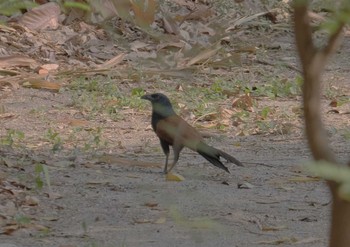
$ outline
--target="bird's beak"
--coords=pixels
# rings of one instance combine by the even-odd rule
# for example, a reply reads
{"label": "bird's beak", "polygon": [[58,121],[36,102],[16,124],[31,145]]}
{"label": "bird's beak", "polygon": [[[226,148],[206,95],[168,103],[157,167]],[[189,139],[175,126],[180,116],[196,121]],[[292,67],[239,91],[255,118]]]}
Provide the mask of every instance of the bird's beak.
{"label": "bird's beak", "polygon": [[151,101],[151,96],[148,94],[141,96],[141,99],[143,99]]}

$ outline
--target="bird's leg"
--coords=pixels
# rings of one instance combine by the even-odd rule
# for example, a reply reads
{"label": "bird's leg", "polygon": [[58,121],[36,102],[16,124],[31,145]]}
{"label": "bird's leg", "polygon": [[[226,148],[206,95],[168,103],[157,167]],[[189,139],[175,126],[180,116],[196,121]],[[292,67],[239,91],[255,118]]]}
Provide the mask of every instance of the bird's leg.
{"label": "bird's leg", "polygon": [[[170,167],[168,171],[169,172],[172,170],[178,161],[179,157],[179,155],[184,146],[184,140],[181,134],[184,130],[185,132],[186,125],[184,122],[180,122],[180,123],[176,130],[175,128],[173,131],[174,137],[173,144],[173,148],[174,158],[173,162]],[[180,132],[180,136],[179,134]]]}
{"label": "bird's leg", "polygon": [[177,162],[179,158],[179,154],[176,155],[174,151],[174,158],[173,162],[170,167],[168,171],[166,172],[169,172],[173,169]]}
{"label": "bird's leg", "polygon": [[167,170],[168,162],[169,153],[168,153],[164,155],[166,155],[166,157],[165,164],[163,172],[165,174],[169,173],[168,172]]}
{"label": "bird's leg", "polygon": [[180,153],[183,148],[183,146],[175,146],[174,144],[173,148],[174,158],[173,162],[170,167],[168,171],[169,172],[173,169],[177,162],[178,162],[179,156]]}
{"label": "bird's leg", "polygon": [[165,173],[163,174],[167,174],[168,159],[170,150],[169,149],[169,144],[165,141],[160,139],[161,146],[163,150],[163,151],[166,156],[165,164],[163,172]]}

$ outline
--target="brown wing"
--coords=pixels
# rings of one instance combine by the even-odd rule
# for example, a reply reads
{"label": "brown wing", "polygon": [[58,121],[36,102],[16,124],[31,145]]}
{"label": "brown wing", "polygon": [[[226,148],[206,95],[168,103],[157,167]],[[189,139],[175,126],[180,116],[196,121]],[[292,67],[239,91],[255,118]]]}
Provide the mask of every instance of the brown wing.
{"label": "brown wing", "polygon": [[176,115],[165,118],[159,121],[156,127],[156,133],[158,137],[167,142],[171,145],[185,146],[195,151],[197,150],[198,143],[202,141],[202,138],[198,131],[191,126],[184,120],[180,117]]}

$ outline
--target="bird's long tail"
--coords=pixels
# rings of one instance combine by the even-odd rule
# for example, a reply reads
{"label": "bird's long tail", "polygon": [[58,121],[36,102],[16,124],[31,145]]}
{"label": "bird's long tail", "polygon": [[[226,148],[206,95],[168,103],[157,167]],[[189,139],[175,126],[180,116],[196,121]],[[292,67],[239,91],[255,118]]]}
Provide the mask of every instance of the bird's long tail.
{"label": "bird's long tail", "polygon": [[220,156],[224,158],[228,161],[233,163],[239,166],[243,166],[242,163],[232,156],[220,150],[210,146],[202,142],[198,144],[197,148],[197,152],[200,154],[211,163],[215,166],[224,170],[229,173],[229,171],[227,167],[220,161]]}
{"label": "bird's long tail", "polygon": [[224,158],[228,161],[233,163],[238,166],[242,166],[243,168],[243,164],[238,160],[232,156],[222,151],[217,149],[217,152],[218,150],[220,156]]}

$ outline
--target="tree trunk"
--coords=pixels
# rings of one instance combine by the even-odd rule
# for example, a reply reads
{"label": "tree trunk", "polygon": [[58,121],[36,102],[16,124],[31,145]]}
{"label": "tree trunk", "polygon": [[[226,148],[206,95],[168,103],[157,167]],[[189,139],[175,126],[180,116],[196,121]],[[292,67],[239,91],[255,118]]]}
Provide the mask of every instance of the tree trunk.
{"label": "tree trunk", "polygon": [[[320,106],[321,84],[321,77],[328,59],[339,46],[342,35],[342,30],[345,23],[339,23],[338,29],[334,33],[330,35],[327,45],[322,50],[318,50],[313,44],[311,27],[309,18],[307,1],[297,0],[294,3],[294,17],[296,44],[303,70],[304,83],[303,88],[303,93],[306,134],[309,145],[313,156],[315,160],[324,160],[338,166],[335,157],[329,146],[329,142],[324,128],[322,122]],[[338,183],[331,181],[326,181],[331,191],[333,201],[332,206],[332,215],[329,247],[350,247],[350,202],[340,198],[338,192]]]}
{"label": "tree trunk", "polygon": [[336,184],[330,184],[331,189],[333,197],[332,211],[332,215],[330,241],[330,247],[350,247],[350,203],[338,197],[337,188]]}

